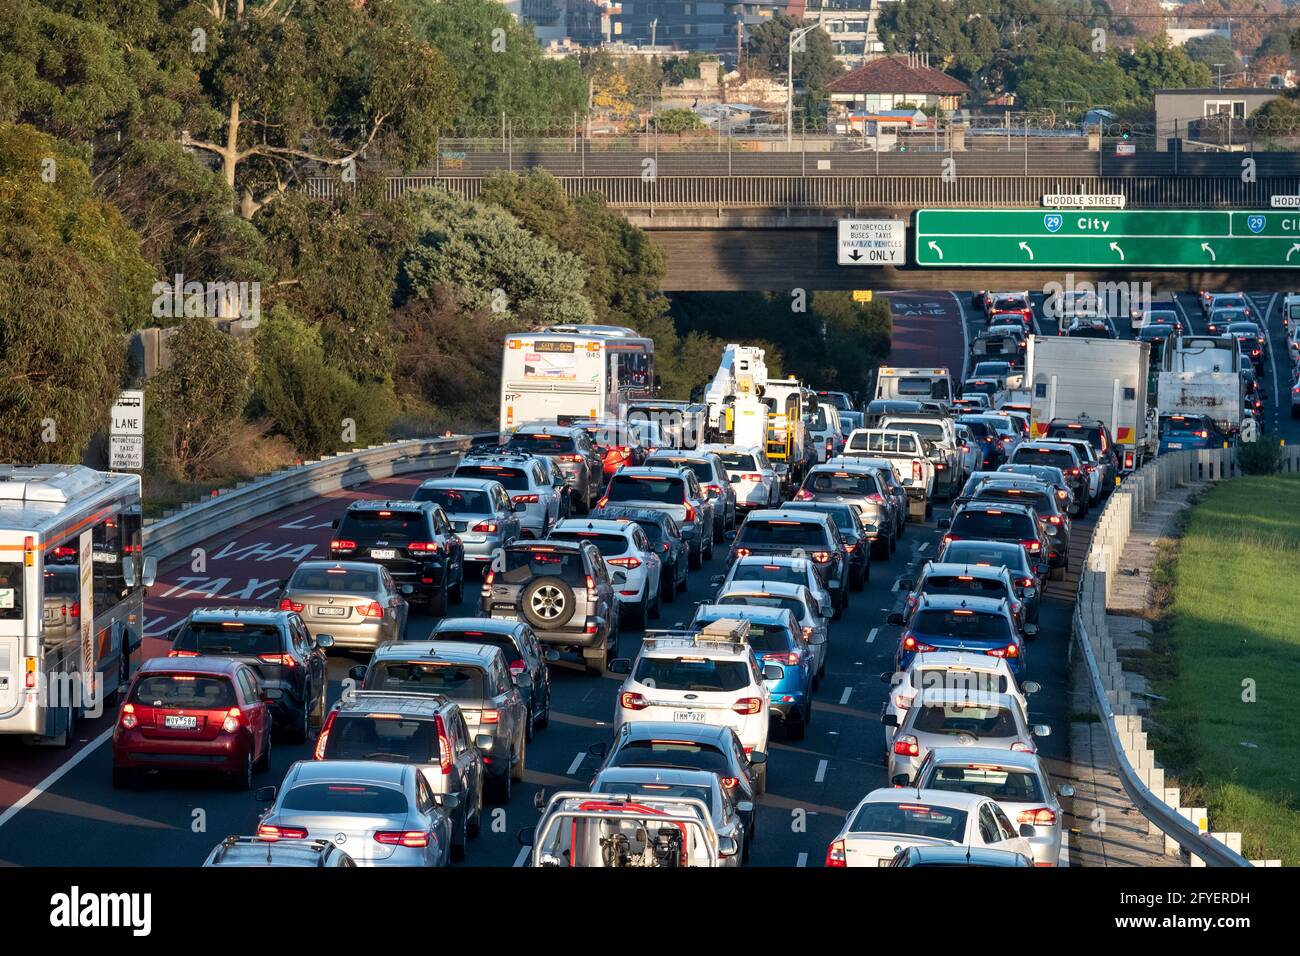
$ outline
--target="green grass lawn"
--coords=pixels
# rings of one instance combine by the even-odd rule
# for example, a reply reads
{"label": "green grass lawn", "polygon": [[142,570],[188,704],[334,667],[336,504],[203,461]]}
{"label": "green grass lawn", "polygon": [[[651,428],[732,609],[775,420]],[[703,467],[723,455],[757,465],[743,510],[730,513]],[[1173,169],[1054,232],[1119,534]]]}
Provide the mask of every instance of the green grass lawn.
{"label": "green grass lawn", "polygon": [[1153,712],[1156,754],[1174,772],[1184,790],[1183,805],[1206,805],[1214,831],[1242,831],[1244,854],[1249,858],[1281,858],[1285,866],[1300,865],[1300,642],[1300,476],[1244,477],[1216,485],[1191,511],[1173,574],[1173,601],[1158,643],[1171,655],[1174,676],[1156,681],[1155,692],[1170,698]]}

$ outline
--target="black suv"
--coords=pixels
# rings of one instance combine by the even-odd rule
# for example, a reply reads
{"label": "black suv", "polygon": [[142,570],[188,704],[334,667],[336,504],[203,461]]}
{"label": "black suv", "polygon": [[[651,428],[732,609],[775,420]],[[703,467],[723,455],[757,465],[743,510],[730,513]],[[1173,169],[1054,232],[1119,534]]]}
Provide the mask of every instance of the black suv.
{"label": "black suv", "polygon": [[389,501],[353,501],[343,518],[333,523],[336,531],[329,543],[330,557],[339,560],[367,561],[384,566],[399,587],[409,585],[414,589],[406,598],[413,607],[423,606],[428,612],[437,615],[445,614],[448,602],[458,603],[462,600],[464,575],[464,547],[442,509],[435,502]]}
{"label": "black suv", "polygon": [[327,710],[328,672],[325,649],[332,645],[332,638],[325,634],[313,639],[297,612],[259,608],[205,607],[192,610],[174,636],[170,657],[226,656],[244,658],[260,672],[264,687],[280,689],[280,695],[268,702],[274,724],[284,729],[291,739],[300,742],[307,741],[312,726],[321,726]]}
{"label": "black suv", "polygon": [[482,612],[491,618],[524,620],[531,625],[540,641],[562,651],[582,654],[588,673],[604,675],[608,661],[617,654],[619,611],[615,586],[626,581],[626,573],[616,570],[611,576],[597,548],[588,542],[546,540],[513,544],[505,548],[503,566],[488,573],[482,589]]}
{"label": "black suv", "polygon": [[960,507],[950,519],[940,519],[937,527],[944,532],[942,544],[957,540],[974,540],[1018,543],[1025,549],[1030,561],[1034,563],[1040,576],[1048,572],[1049,541],[1042,529],[1038,516],[1032,507],[1008,502],[981,501],[977,499]]}

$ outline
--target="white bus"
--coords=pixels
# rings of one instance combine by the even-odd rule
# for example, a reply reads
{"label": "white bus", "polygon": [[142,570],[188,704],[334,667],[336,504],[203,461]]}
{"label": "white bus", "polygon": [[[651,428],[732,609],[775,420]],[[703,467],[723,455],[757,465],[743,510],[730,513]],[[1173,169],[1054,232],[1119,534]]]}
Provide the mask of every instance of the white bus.
{"label": "white bus", "polygon": [[577,418],[623,418],[625,405],[631,400],[651,398],[655,395],[654,342],[630,329],[615,326],[583,325],[579,326],[552,326],[540,331],[511,334],[504,340],[499,425],[503,436],[525,423],[556,421],[563,416]]}
{"label": "white bus", "polygon": [[22,466],[4,465],[0,467],[0,732],[66,745],[72,742],[76,721],[83,713],[97,714],[106,697],[123,685],[129,673],[130,655],[140,647],[144,626],[143,591],[153,580],[157,562],[141,555],[140,479],[138,475],[103,473],[81,466],[50,465]]}

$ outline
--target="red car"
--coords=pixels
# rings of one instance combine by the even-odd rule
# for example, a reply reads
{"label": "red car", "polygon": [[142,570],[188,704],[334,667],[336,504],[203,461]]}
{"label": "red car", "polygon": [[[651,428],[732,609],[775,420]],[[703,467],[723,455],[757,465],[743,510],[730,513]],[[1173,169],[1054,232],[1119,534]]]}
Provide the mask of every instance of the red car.
{"label": "red car", "polygon": [[257,671],[245,661],[224,657],[197,657],[189,658],[158,658],[145,661],[132,679],[113,732],[113,786],[130,786],[143,769],[203,770],[226,773],[238,789],[250,789],[253,771],[270,769],[272,723],[268,703],[280,691],[263,687]]}

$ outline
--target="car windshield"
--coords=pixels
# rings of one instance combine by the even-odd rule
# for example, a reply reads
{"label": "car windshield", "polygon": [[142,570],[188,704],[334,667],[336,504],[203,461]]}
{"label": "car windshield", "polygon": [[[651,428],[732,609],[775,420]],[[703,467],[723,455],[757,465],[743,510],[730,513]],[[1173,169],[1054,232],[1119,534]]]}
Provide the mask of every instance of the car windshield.
{"label": "car windshield", "polygon": [[138,679],[130,698],[132,703],[155,707],[194,710],[225,710],[236,706],[236,695],[231,681],[223,676],[208,676],[185,674],[148,674]]}
{"label": "car windshield", "polygon": [[1011,597],[1007,592],[1005,583],[1000,578],[988,578],[969,575],[932,575],[926,579],[922,588],[923,593],[931,595],[973,594],[985,596],[1004,597]]}
{"label": "car windshield", "polygon": [[808,575],[806,570],[788,565],[764,565],[756,562],[740,561],[734,567],[730,580],[761,580],[768,583],[781,583],[808,584]]}
{"label": "car windshield", "polygon": [[1005,464],[998,467],[998,471],[1014,474],[1023,474],[1032,476],[1057,485],[1064,485],[1064,475],[1060,469],[1045,465],[1021,464]]}
{"label": "car windshield", "polygon": [[373,663],[366,676],[364,690],[395,691],[438,694],[461,700],[478,700],[484,698],[487,679],[483,670],[475,666],[443,661],[379,661]]}
{"label": "car windshield", "polygon": [[1243,311],[1235,309],[1221,309],[1213,312],[1210,319],[1211,324],[1219,325],[1227,323],[1234,323],[1246,319],[1246,315]]}
{"label": "car windshield", "polygon": [[1083,425],[1054,424],[1049,426],[1047,438],[1052,439],[1078,439],[1086,441],[1092,449],[1100,449],[1104,443],[1102,428],[1098,425],[1089,426]]}
{"label": "car windshield", "polygon": [[404,719],[391,715],[355,714],[340,712],[331,724],[324,750],[324,759],[377,760],[407,763],[438,764],[440,760],[440,748],[435,722],[429,719]]}
{"label": "car windshield", "polygon": [[631,544],[625,536],[619,534],[590,531],[559,530],[551,533],[549,537],[555,540],[585,541],[594,544],[603,557],[615,557],[627,553],[631,548]]}
{"label": "car windshield", "polygon": [[740,452],[719,451],[717,452],[724,466],[730,471],[754,472],[759,469],[753,454]]}
{"label": "car windshield", "polygon": [[429,488],[421,487],[415,492],[414,501],[433,501],[440,505],[447,514],[485,514],[493,511],[489,495],[481,490],[439,487]]}
{"label": "car windshield", "polygon": [[990,424],[984,419],[978,418],[962,417],[959,422],[967,427],[973,437],[977,439],[991,438],[994,437],[994,431]]}
{"label": "car windshield", "polygon": [[287,591],[368,594],[377,593],[379,585],[378,569],[338,568],[300,568],[292,576],[287,587]]}
{"label": "car windshield", "polygon": [[932,390],[936,391],[937,381],[929,378],[913,377],[902,377],[897,379],[897,394],[906,396],[910,395],[921,396],[928,398],[932,397]]}
{"label": "car windshield", "polygon": [[822,549],[828,547],[825,530],[818,524],[778,519],[754,520],[750,518],[745,521],[736,542],[741,546],[752,546],[790,548],[800,547]]}
{"label": "car windshield", "polygon": [[173,644],[173,650],[195,652],[204,655],[258,656],[264,654],[280,654],[283,650],[283,642],[278,625],[237,622],[222,622],[190,621],[182,627]]}
{"label": "car windshield", "polygon": [[506,489],[512,491],[526,491],[530,488],[528,478],[523,469],[498,466],[484,465],[461,465],[456,468],[454,477],[475,477],[492,479],[498,481]]}
{"label": "car windshield", "polygon": [[905,424],[898,423],[885,426],[903,428],[909,431],[914,431],[924,439],[937,442],[942,442],[946,440],[946,434],[941,424],[926,422],[909,422]]}
{"label": "car windshield", "polygon": [[506,566],[498,579],[505,584],[527,584],[533,577],[544,576],[559,577],[570,585],[585,586],[586,571],[581,556],[567,551],[563,552],[538,549],[506,550]]}
{"label": "car windshield", "polygon": [[700,481],[709,482],[714,481],[713,468],[711,462],[679,458],[671,458],[659,456],[649,456],[645,462],[645,467],[685,468],[692,471]]}
{"label": "car windshield", "polygon": [[615,474],[611,480],[607,497],[609,502],[632,501],[649,501],[681,505],[685,500],[685,490],[682,478],[675,476],[632,476],[624,474]]}
{"label": "car windshield", "polygon": [[[726,594],[716,600],[717,604],[775,608],[791,610],[797,620],[804,618],[805,610],[802,602],[797,598],[767,594],[746,593],[742,594]],[[757,627],[751,626],[751,635]],[[753,641],[751,636],[751,645]]]}
{"label": "car windshield", "polygon": [[556,435],[540,433],[516,434],[509,439],[506,446],[508,450],[527,454],[548,455],[574,454],[577,450],[573,437],[568,435]]}
{"label": "car windshield", "polygon": [[1189,417],[1160,416],[1160,435],[1194,435],[1198,437],[1208,437],[1201,432],[1208,432],[1207,420]]}
{"label": "car windshield", "polygon": [[1232,334],[1236,334],[1253,336],[1258,338],[1261,334],[1260,328],[1251,322],[1234,322],[1228,326],[1227,331]]}
{"label": "car windshield", "polygon": [[1016,448],[1013,458],[1013,463],[1030,463],[1048,465],[1059,468],[1064,472],[1077,467],[1074,455],[1068,450],[1037,447],[1029,448]]}
{"label": "car windshield", "polygon": [[1037,774],[1025,769],[973,764],[934,767],[921,783],[924,788],[973,794],[997,800],[1005,800],[1009,802],[1036,802],[1044,800],[1045,796]]}
{"label": "car windshield", "polygon": [[1017,736],[1019,732],[1013,713],[1010,709],[991,703],[953,701],[941,703],[925,703],[920,706],[911,722],[911,729],[923,733],[950,735],[970,734],[979,737],[989,737],[1000,738]]}
{"label": "car windshield", "polygon": [[960,843],[964,841],[967,821],[966,812],[952,808],[922,804],[871,802],[863,805],[856,814],[850,827],[850,832],[865,833],[880,833],[916,836]]}
{"label": "car windshield", "polygon": [[499,648],[505,661],[512,662],[520,659],[521,655],[513,640],[507,637],[479,631],[469,630],[437,630],[428,637],[432,641],[452,641]]}
{"label": "car windshield", "polygon": [[637,664],[634,680],[648,687],[669,690],[704,692],[725,692],[736,691],[749,686],[752,676],[746,662],[687,656],[674,658],[656,657],[642,657]]}
{"label": "car windshield", "polygon": [[404,815],[408,813],[407,797],[400,790],[384,786],[348,781],[336,783],[307,784],[294,787],[285,794],[280,804],[279,810],[326,814],[349,814]]}
{"label": "car windshield", "polygon": [[1008,374],[1010,370],[1007,362],[979,362],[974,369],[975,374],[979,376],[1000,376]]}
{"label": "car windshield", "polygon": [[718,748],[710,744],[687,740],[632,740],[620,747],[610,760],[610,766],[619,767],[650,766],[705,770],[727,775],[730,769],[726,755]]}
{"label": "car windshield", "polygon": [[987,482],[979,491],[977,497],[982,500],[999,500],[1023,504],[1033,507],[1040,516],[1049,516],[1057,513],[1053,506],[1053,500],[1044,492],[1031,489],[989,486]]}
{"label": "car windshield", "polygon": [[1011,638],[1008,620],[1002,614],[972,610],[963,608],[950,609],[924,608],[917,613],[912,627],[916,632],[934,637],[943,636],[974,640],[1004,641]]}
{"label": "car windshield", "polygon": [[993,311],[1019,311],[1026,307],[1023,299],[1016,297],[998,297],[993,301],[992,308]]}
{"label": "car windshield", "polygon": [[942,561],[946,563],[997,566],[1008,567],[1014,573],[1022,573],[1027,570],[1026,559],[1023,549],[1017,545],[1000,545],[994,542],[968,541],[955,541],[946,546],[942,553]]}
{"label": "car windshield", "polygon": [[880,490],[876,475],[847,472],[817,471],[807,477],[804,488],[815,494],[861,495],[878,494]]}
{"label": "car windshield", "polygon": [[797,510],[805,510],[823,512],[831,515],[840,531],[841,535],[857,536],[859,530],[854,519],[855,511],[853,507],[849,505],[826,502],[790,502],[785,507]]}
{"label": "car windshield", "polygon": [[397,511],[359,510],[348,512],[343,519],[337,533],[337,538],[355,541],[358,547],[367,547],[377,543],[400,546],[415,541],[429,541],[431,537],[428,518],[420,511]]}
{"label": "car windshield", "polygon": [[1037,534],[1031,517],[1023,513],[1002,511],[994,509],[966,509],[959,510],[952,520],[952,534],[965,538],[1005,539],[1028,540],[1035,539]]}
{"label": "car windshield", "polygon": [[712,807],[712,792],[708,787],[696,785],[673,784],[654,781],[632,780],[612,775],[608,776],[602,775],[593,788],[594,793],[615,793],[646,794],[657,797],[678,797],[701,799],[706,807]]}
{"label": "car windshield", "polygon": [[987,379],[972,379],[964,383],[963,391],[992,396],[1000,389],[999,382]]}

